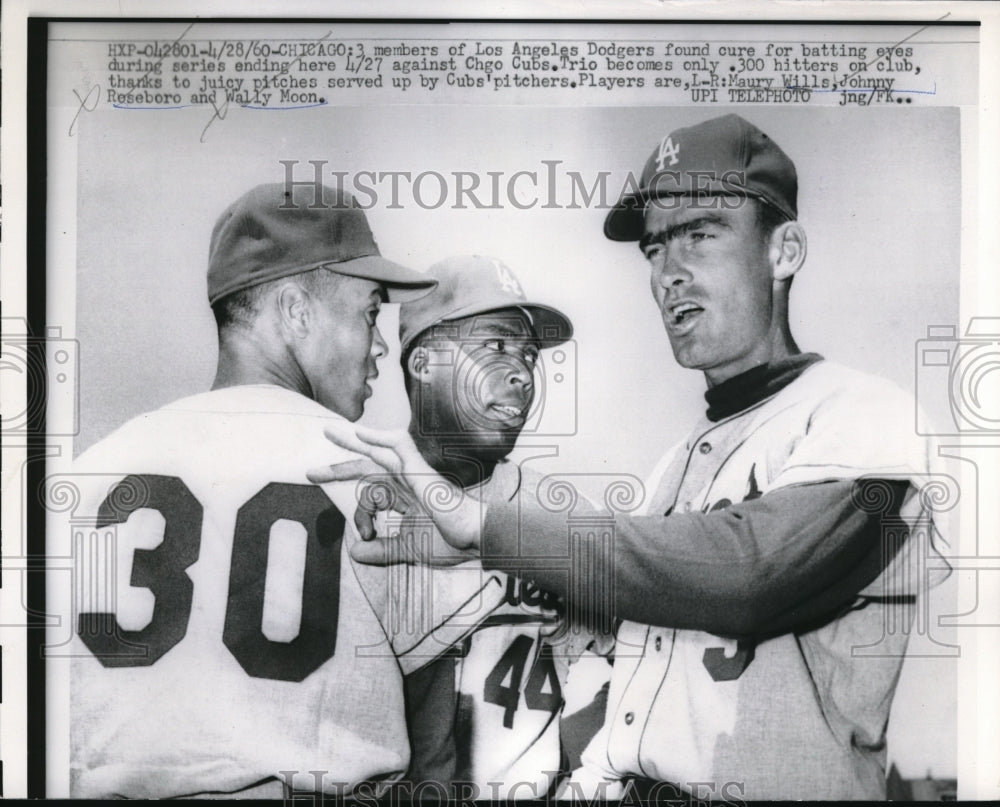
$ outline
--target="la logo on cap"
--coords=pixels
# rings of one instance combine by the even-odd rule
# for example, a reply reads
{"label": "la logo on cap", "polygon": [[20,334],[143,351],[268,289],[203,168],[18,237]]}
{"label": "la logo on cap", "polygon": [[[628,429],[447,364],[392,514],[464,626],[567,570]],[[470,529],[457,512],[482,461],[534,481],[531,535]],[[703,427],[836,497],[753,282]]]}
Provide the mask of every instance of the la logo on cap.
{"label": "la logo on cap", "polygon": [[657,171],[663,171],[665,167],[665,160],[669,158],[671,167],[679,162],[679,147],[674,144],[670,135],[667,135],[661,142],[659,147],[657,159]]}
{"label": "la logo on cap", "polygon": [[502,264],[499,260],[492,259],[492,263],[497,273],[498,278],[503,290],[522,297],[523,293],[516,279],[512,274],[507,267]]}

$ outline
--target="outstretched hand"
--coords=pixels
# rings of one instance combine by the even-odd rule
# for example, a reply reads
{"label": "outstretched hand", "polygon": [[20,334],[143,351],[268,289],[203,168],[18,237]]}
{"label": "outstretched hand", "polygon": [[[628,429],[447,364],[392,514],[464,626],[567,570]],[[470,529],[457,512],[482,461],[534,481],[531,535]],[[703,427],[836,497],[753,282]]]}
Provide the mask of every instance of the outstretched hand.
{"label": "outstretched hand", "polygon": [[[332,423],[325,430],[325,435],[334,444],[368,458],[312,469],[306,473],[310,481],[319,484],[340,481],[363,481],[354,522],[363,541],[351,547],[352,557],[359,562],[381,565],[397,563],[422,563],[434,565],[453,565],[475,557],[479,546],[481,522],[485,514],[485,505],[435,472],[424,460],[407,432],[380,430],[348,424]],[[377,536],[374,521],[377,511],[390,509],[404,515],[398,534]]]}

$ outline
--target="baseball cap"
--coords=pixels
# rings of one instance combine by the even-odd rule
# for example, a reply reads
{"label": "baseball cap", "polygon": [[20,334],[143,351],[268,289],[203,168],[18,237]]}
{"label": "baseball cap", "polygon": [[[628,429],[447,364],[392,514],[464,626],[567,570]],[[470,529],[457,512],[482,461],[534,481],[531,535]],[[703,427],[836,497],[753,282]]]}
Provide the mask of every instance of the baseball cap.
{"label": "baseball cap", "polygon": [[738,115],[728,114],[696,125],[675,130],[663,138],[645,163],[638,190],[624,195],[606,217],[603,231],[608,239],[619,241],[637,241],[643,235],[643,215],[646,202],[651,198],[674,195],[732,195],[756,197],[775,207],[790,219],[797,219],[797,178],[794,164],[772,139],[755,126]]}
{"label": "baseball cap", "polygon": [[555,308],[528,301],[517,279],[508,267],[496,258],[472,255],[448,258],[432,266],[427,274],[438,281],[438,285],[428,294],[416,300],[406,302],[400,308],[400,342],[404,353],[411,342],[424,331],[438,323],[509,308],[521,309],[527,314],[535,334],[545,348],[570,340],[573,332],[572,324],[567,317]]}
{"label": "baseball cap", "polygon": [[401,302],[427,293],[435,283],[421,273],[405,268],[382,257],[370,229],[364,212],[349,193],[323,185],[295,185],[290,188],[281,183],[258,185],[231,204],[217,220],[211,236],[207,284],[210,305],[227,295],[256,285],[322,267],[341,274],[372,280],[385,284],[390,302]]}

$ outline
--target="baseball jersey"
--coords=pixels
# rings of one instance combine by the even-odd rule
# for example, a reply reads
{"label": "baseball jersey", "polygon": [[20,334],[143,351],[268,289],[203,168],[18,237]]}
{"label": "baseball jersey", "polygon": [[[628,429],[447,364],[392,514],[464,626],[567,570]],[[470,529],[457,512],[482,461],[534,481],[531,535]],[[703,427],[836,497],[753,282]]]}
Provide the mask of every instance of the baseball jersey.
{"label": "baseball jersey", "polygon": [[[440,745],[425,729],[427,721],[439,722],[434,734],[447,737],[454,756],[447,776],[457,782],[470,783],[472,792],[482,799],[540,799],[548,792],[560,768],[559,716],[564,702],[563,691],[570,666],[593,636],[581,629],[571,631],[565,623],[563,606],[554,596],[515,576],[504,575],[504,603],[487,616],[449,657],[436,662],[434,675],[448,677],[454,682],[451,691],[422,682],[421,688],[436,693],[416,706],[412,721],[419,727],[420,739],[434,749]],[[512,501],[520,497],[536,498],[543,479],[511,462],[500,462],[485,485],[471,491],[487,502]],[[414,750],[419,762],[407,777],[418,781],[431,775],[435,763]],[[440,767],[433,775],[441,776],[446,767]]]}
{"label": "baseball jersey", "polygon": [[456,780],[474,782],[483,798],[540,798],[548,791],[560,762],[558,718],[563,703],[562,689],[553,658],[553,648],[545,638],[559,627],[554,598],[515,578],[506,577],[506,607],[497,611],[474,633],[465,640],[456,667],[456,689],[459,699],[454,729],[457,752]]}
{"label": "baseball jersey", "polygon": [[348,791],[360,781],[397,779],[407,767],[409,756],[401,675],[423,661],[410,659],[467,634],[466,622],[445,640],[446,624],[464,610],[475,611],[492,592],[495,605],[503,598],[498,578],[488,578],[450,599],[446,592],[415,619],[405,611],[421,581],[394,571],[356,565],[349,557],[357,488],[352,482],[314,486],[305,479],[305,469],[354,457],[324,440],[323,424],[339,417],[303,395],[273,385],[248,385],[195,395],[134,419],[81,456],[73,468],[82,494],[77,512],[94,517],[90,529],[76,526],[75,644],[71,686],[71,793],[78,797],[160,797],[233,792],[300,771],[295,786]]}
{"label": "baseball jersey", "polygon": [[[933,528],[918,492],[928,473],[928,445],[912,433],[913,400],[890,384],[829,362],[817,361],[775,392],[717,420],[702,419],[684,442],[663,460],[650,486],[653,493],[646,515],[616,519],[615,572],[629,591],[617,600],[621,616],[649,615],[648,620],[624,622],[619,629],[605,724],[583,754],[583,768],[573,778],[584,790],[614,798],[622,792],[592,787],[630,775],[676,783],[699,798],[739,799],[786,798],[885,798],[885,730],[918,593],[927,581],[917,574]],[[551,521],[521,514],[522,542],[536,544],[537,530],[554,531]],[[501,553],[500,530],[492,526],[490,514],[483,543],[491,553]],[[807,596],[821,603],[806,620]],[[861,477],[877,480],[870,488],[854,487]],[[763,613],[786,621],[768,625]]]}

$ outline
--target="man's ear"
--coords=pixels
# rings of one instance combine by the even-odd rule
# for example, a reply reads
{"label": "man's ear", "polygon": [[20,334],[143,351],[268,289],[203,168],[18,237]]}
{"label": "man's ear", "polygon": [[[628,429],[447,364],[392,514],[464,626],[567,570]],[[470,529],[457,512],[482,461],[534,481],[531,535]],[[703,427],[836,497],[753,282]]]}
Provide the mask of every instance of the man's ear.
{"label": "man's ear", "polygon": [[429,374],[429,352],[427,348],[421,345],[417,345],[410,353],[407,360],[407,370],[411,378],[415,381],[420,381]]}
{"label": "man's ear", "polygon": [[787,221],[775,228],[770,237],[769,252],[769,257],[772,267],[772,273],[775,281],[782,281],[790,279],[804,263],[807,251],[807,241],[804,229],[797,221]]}
{"label": "man's ear", "polygon": [[302,339],[308,335],[311,324],[311,311],[310,306],[311,300],[306,290],[292,280],[280,285],[275,297],[275,302],[282,327],[291,333],[295,338]]}

